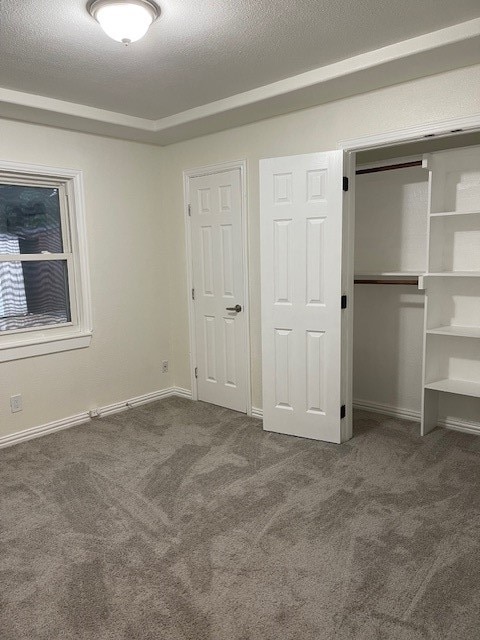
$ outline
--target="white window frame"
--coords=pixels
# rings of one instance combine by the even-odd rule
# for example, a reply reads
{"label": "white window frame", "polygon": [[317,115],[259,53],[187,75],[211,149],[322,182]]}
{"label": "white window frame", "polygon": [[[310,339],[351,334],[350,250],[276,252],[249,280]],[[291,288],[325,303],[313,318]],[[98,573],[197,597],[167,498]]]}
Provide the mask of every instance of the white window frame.
{"label": "white window frame", "polygon": [[67,262],[71,321],[59,325],[50,325],[0,332],[0,362],[8,361],[89,347],[93,333],[90,282],[89,276],[83,176],[82,171],[6,161],[0,160],[0,183],[55,188],[59,190],[63,247],[63,254],[0,254],[0,261],[33,261],[57,259]]}

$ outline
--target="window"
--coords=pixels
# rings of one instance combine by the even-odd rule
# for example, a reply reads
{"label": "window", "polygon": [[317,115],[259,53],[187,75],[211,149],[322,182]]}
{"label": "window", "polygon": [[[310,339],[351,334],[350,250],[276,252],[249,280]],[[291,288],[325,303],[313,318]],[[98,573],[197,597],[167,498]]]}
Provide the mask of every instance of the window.
{"label": "window", "polygon": [[81,172],[0,162],[0,361],[9,360],[88,346],[91,338],[91,319],[88,278],[82,180]]}

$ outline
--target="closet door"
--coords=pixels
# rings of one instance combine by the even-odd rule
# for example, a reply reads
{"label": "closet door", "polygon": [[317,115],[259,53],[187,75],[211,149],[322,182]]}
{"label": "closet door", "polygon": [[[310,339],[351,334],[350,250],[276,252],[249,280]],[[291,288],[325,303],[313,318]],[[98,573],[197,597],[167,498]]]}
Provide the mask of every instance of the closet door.
{"label": "closet door", "polygon": [[262,305],[263,398],[264,430],[338,443],[347,438],[342,435],[342,319],[342,313],[343,169],[343,152],[335,151],[262,160],[260,166],[261,211]]}

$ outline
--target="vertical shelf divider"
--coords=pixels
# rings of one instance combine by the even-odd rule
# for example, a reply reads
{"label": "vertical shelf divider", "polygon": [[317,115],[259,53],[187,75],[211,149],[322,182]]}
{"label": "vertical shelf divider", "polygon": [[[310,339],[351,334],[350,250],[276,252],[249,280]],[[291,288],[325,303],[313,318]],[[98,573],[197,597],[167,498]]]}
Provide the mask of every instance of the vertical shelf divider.
{"label": "vertical shelf divider", "polygon": [[[427,339],[429,296],[428,283],[423,276],[419,281],[419,287],[425,290],[424,319],[423,351],[422,370],[422,394],[421,417],[421,436],[426,435],[433,430],[437,426],[438,416],[438,393],[425,388],[427,377]],[[427,235],[426,256],[427,272],[431,271],[431,225],[432,223],[430,215],[432,210],[432,185],[433,179],[431,167],[431,154],[426,154],[423,159],[422,167],[429,170],[428,183],[427,222]]]}

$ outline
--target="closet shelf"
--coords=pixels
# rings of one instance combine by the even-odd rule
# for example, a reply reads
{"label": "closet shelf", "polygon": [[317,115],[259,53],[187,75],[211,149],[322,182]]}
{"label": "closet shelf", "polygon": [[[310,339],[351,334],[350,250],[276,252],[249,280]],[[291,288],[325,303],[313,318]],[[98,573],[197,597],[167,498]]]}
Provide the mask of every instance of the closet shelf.
{"label": "closet shelf", "polygon": [[355,274],[354,279],[354,284],[373,284],[396,285],[412,285],[418,287],[418,281],[421,274],[420,272],[413,272],[363,272],[360,274]]}
{"label": "closet shelf", "polygon": [[376,277],[401,277],[399,278],[408,277],[417,277],[426,273],[422,271],[407,271],[389,272],[385,271],[383,272],[379,271],[373,272],[365,271],[361,271],[355,274],[355,278],[360,278],[369,277],[367,278]]}
{"label": "closet shelf", "polygon": [[466,326],[452,325],[448,325],[426,330],[428,334],[437,335],[454,336],[459,337],[480,338],[480,327]]}
{"label": "closet shelf", "polygon": [[460,395],[475,397],[480,397],[480,383],[453,379],[445,379],[435,382],[426,384],[424,388],[432,390]]}
{"label": "closet shelf", "polygon": [[439,212],[434,212],[430,213],[431,218],[432,217],[443,217],[452,216],[471,215],[480,214],[480,210],[475,210],[473,211],[461,211]]}
{"label": "closet shelf", "polygon": [[426,277],[473,277],[480,277],[480,271],[458,271],[456,272],[430,272],[423,274],[425,278]]}

